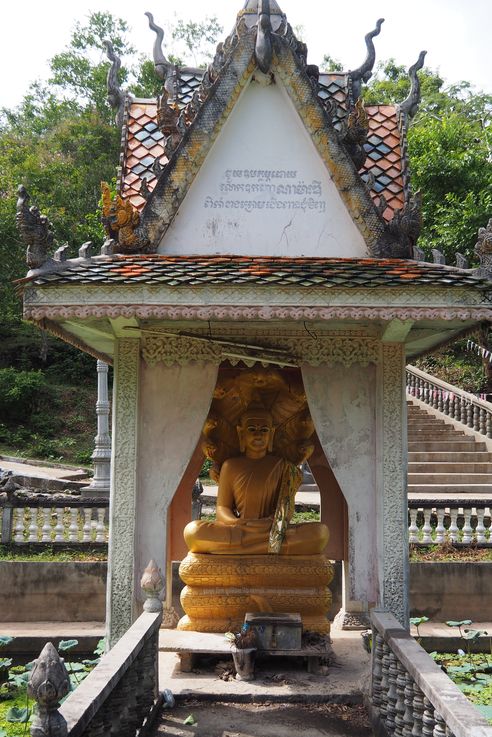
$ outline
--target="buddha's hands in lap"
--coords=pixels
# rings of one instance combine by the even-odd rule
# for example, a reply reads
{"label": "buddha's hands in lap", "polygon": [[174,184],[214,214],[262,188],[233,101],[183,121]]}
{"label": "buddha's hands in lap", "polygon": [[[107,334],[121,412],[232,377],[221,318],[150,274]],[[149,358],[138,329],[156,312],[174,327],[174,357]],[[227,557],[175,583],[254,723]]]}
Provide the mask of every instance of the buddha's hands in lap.
{"label": "buddha's hands in lap", "polygon": [[248,519],[238,520],[239,524],[255,530],[268,532],[271,528],[273,519],[269,517],[268,518],[254,519]]}

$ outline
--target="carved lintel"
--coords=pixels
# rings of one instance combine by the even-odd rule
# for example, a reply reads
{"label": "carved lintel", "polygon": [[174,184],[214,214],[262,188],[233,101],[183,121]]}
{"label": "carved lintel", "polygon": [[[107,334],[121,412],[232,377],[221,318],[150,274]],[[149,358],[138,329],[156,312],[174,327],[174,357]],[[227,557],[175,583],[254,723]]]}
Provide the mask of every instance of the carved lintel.
{"label": "carved lintel", "polygon": [[417,112],[421,97],[420,82],[417,73],[423,66],[427,51],[421,51],[417,60],[416,63],[411,66],[408,73],[411,81],[411,88],[408,96],[400,105],[400,111],[409,118],[413,118]]}
{"label": "carved lintel", "polygon": [[26,256],[26,262],[30,269],[36,269],[41,267],[45,263],[48,258],[48,249],[52,247],[54,239],[52,224],[45,215],[42,215],[36,206],[29,207],[29,203],[30,197],[25,187],[20,184],[18,191],[16,222],[21,238],[27,247]]}
{"label": "carved lintel", "polygon": [[261,71],[266,74],[270,71],[273,56],[272,39],[272,26],[270,14],[270,4],[269,0],[260,0],[258,10],[258,21],[257,36],[255,50],[255,54],[256,60]]}
{"label": "carved lintel", "polygon": [[141,252],[145,249],[146,243],[140,239],[136,232],[136,229],[140,222],[140,216],[129,200],[125,200],[116,194],[113,199],[109,186],[106,182],[101,182],[102,198],[102,214],[101,219],[105,229],[108,238],[114,240],[117,244],[114,253],[136,253]]}
{"label": "carved lintel", "polygon": [[375,36],[379,35],[384,19],[380,18],[376,23],[376,27],[365,36],[365,41],[367,52],[366,58],[362,65],[358,68],[349,72],[349,74],[352,84],[351,90],[352,92],[352,101],[354,102],[360,97],[362,85],[362,82],[368,82],[372,74],[376,56],[373,40]]}
{"label": "carved lintel", "polygon": [[107,99],[109,104],[116,112],[115,121],[117,126],[121,127],[123,123],[125,102],[126,93],[119,87],[119,73],[121,66],[121,61],[119,57],[114,51],[112,43],[107,39],[102,42],[106,49],[106,53],[108,58],[111,62],[107,77]]}
{"label": "carved lintel", "polygon": [[407,205],[401,210],[396,211],[391,221],[385,225],[385,229],[373,251],[374,257],[391,258],[399,258],[410,259],[413,255],[413,249],[419,236],[422,222],[421,213],[421,199],[420,194],[418,191]]}
{"label": "carved lintel", "polygon": [[477,242],[474,249],[475,253],[479,258],[480,265],[476,271],[477,276],[489,279],[492,279],[492,217],[488,222],[487,227],[479,229]]}

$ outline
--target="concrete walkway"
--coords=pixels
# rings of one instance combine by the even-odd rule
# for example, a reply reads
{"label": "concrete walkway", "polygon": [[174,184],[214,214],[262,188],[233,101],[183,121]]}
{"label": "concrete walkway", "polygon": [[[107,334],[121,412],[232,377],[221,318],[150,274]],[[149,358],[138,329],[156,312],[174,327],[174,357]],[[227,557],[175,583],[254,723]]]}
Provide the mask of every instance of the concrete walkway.
{"label": "concrete walkway", "polygon": [[11,471],[21,484],[43,491],[62,491],[66,488],[70,489],[79,488],[89,483],[91,474],[85,469],[55,464],[51,465],[33,460],[7,456],[0,456],[0,471]]}

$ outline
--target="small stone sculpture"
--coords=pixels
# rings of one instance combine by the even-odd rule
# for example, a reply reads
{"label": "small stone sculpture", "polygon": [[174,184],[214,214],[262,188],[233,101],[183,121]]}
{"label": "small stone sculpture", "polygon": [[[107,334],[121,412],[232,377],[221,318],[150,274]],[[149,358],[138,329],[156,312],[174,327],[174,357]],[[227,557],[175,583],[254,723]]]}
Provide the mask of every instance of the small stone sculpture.
{"label": "small stone sculpture", "polygon": [[18,193],[16,223],[22,239],[27,246],[26,261],[30,269],[35,269],[39,268],[44,264],[48,257],[48,249],[52,248],[54,237],[52,226],[46,215],[42,215],[36,206],[29,207],[30,196],[23,184],[18,187]]}
{"label": "small stone sculpture", "polygon": [[31,737],[67,737],[67,724],[64,718],[58,711],[61,699],[70,692],[70,682],[68,673],[65,667],[64,662],[51,642],[47,642],[38,659],[35,660],[28,684],[28,695],[37,701],[37,711],[32,722],[31,731]]}

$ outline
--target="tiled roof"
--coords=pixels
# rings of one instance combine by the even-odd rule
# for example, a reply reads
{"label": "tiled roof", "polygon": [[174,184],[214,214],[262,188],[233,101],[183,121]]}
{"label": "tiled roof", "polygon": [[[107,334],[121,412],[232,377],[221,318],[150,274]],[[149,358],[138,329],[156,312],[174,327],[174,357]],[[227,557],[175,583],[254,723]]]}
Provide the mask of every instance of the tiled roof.
{"label": "tiled roof", "polygon": [[391,220],[395,211],[401,209],[404,205],[404,187],[401,142],[398,114],[396,107],[392,105],[367,106],[366,108],[369,124],[369,131],[365,147],[367,158],[361,172],[363,176],[371,173],[374,177],[374,183],[370,193],[377,203],[380,196],[384,195],[388,206],[383,214],[386,220]]}
{"label": "tiled roof", "polygon": [[220,285],[299,286],[339,287],[401,287],[405,285],[452,287],[474,286],[483,289],[490,289],[490,283],[479,279],[466,272],[448,267],[395,259],[342,259],[247,257],[234,256],[188,257],[153,254],[128,256],[96,257],[91,260],[74,260],[58,271],[39,275],[19,281],[19,285],[30,281],[36,285],[57,284],[137,284],[179,286]]}
{"label": "tiled roof", "polygon": [[[384,216],[389,222],[396,211],[404,206],[404,195],[398,114],[395,106],[384,105],[366,107],[369,121],[369,133],[366,145],[367,159],[360,173],[364,178],[370,171],[374,176],[375,181],[371,194],[377,204],[382,193],[388,204]],[[139,211],[143,209],[145,200],[140,193],[141,182],[145,179],[150,192],[154,189],[157,179],[153,169],[156,158],[163,166],[167,161],[164,152],[164,135],[157,126],[157,102],[138,100],[129,105],[127,125],[126,147],[122,156],[121,195],[132,203]],[[325,101],[329,96],[335,103],[335,124],[339,124],[346,115],[346,74],[322,74],[319,96]]]}
{"label": "tiled roof", "polygon": [[341,122],[346,117],[347,109],[347,99],[348,95],[347,88],[348,77],[346,73],[336,72],[330,72],[326,73],[320,73],[318,84],[318,96],[324,104],[328,101],[334,102],[333,115],[333,121],[336,128],[340,128]]}

